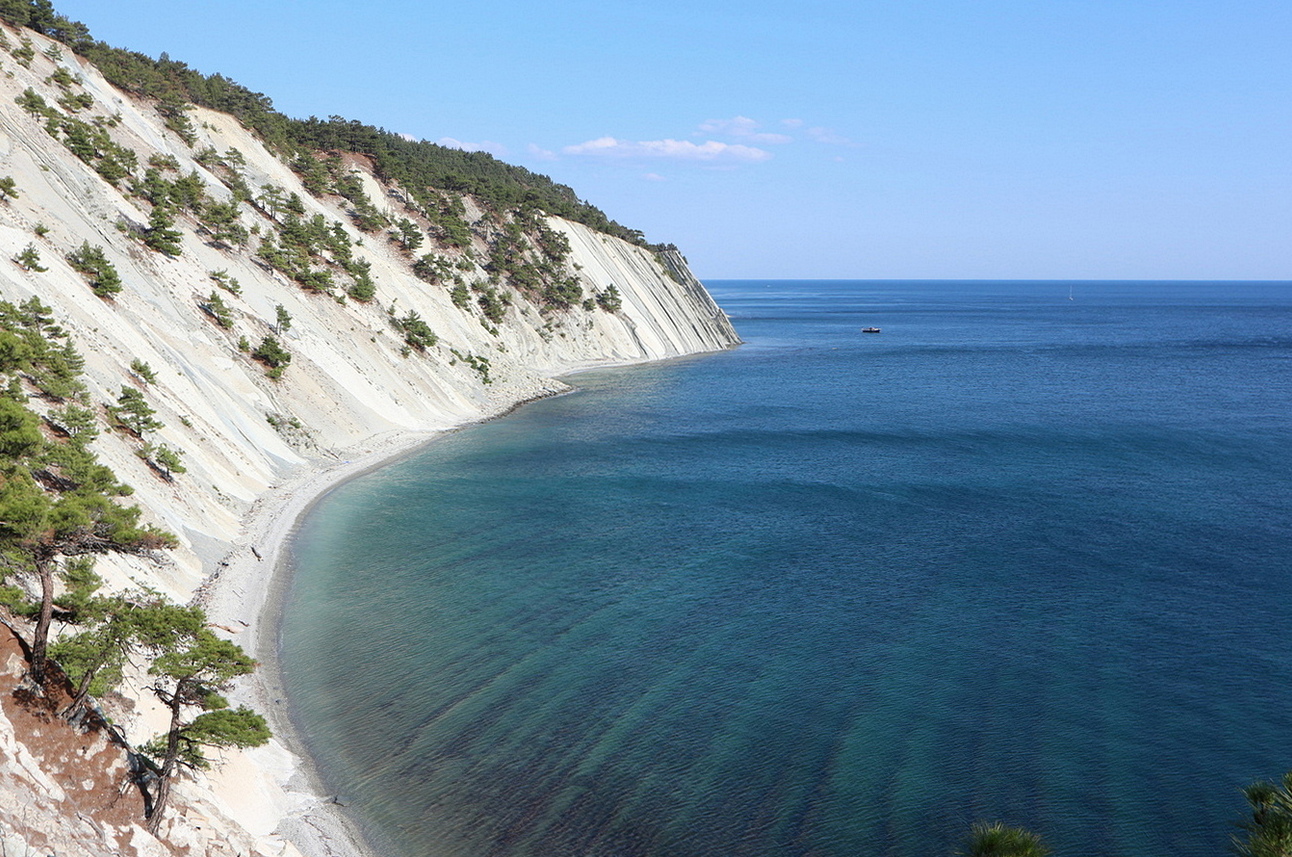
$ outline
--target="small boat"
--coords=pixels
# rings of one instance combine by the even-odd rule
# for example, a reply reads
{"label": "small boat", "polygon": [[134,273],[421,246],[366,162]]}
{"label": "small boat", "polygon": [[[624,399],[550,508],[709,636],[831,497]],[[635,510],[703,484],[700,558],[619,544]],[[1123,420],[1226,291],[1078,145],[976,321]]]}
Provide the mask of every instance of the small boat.
{"label": "small boat", "polygon": [[881,332],[881,328],[877,327],[867,327],[862,329],[862,333],[870,333],[877,334]]}

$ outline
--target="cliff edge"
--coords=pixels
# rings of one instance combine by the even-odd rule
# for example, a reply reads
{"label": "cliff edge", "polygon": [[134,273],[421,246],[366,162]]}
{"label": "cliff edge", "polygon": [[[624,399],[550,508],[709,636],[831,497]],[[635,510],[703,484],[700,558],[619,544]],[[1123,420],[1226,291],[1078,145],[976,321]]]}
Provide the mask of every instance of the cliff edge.
{"label": "cliff edge", "polygon": [[[655,360],[731,347],[740,341],[729,322],[674,250],[643,247],[530,207],[499,210],[467,194],[437,190],[434,211],[395,183],[381,180],[366,157],[336,150],[294,165],[227,114],[190,106],[181,110],[120,92],[86,61],[37,32],[4,26],[6,52],[0,76],[0,175],[13,181],[0,206],[0,299],[15,303],[38,297],[85,358],[84,382],[101,433],[92,448],[134,491],[147,520],[178,535],[180,546],[159,562],[133,557],[102,557],[97,570],[116,588],[143,584],[181,602],[204,600],[220,632],[256,651],[253,626],[275,564],[248,532],[249,521],[299,513],[282,498],[318,490],[366,452],[404,450],[413,439],[505,411],[518,403],[566,389],[554,376],[587,367]],[[228,756],[212,777],[197,776],[180,785],[180,804],[156,840],[129,823],[129,813],[70,809],[66,824],[55,825],[53,762],[30,752],[30,724],[15,715],[0,717],[0,821],[7,853],[150,854],[286,854],[343,850],[282,823],[314,798],[285,784],[297,770],[283,744]],[[159,731],[159,712],[137,676],[132,689],[104,706],[132,743]],[[144,439],[113,428],[110,410],[126,389],[139,390],[161,424]],[[120,289],[113,292],[96,272],[111,268]],[[39,804],[48,818],[34,825],[28,809]]]}

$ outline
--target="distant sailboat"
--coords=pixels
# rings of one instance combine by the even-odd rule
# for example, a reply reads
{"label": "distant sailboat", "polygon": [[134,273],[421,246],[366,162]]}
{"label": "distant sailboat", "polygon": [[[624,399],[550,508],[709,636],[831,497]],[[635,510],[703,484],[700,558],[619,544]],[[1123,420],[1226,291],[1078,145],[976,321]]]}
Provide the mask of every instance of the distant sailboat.
{"label": "distant sailboat", "polygon": [[1070,284],[1068,300],[1073,300],[1073,292],[1072,290],[1073,288]]}

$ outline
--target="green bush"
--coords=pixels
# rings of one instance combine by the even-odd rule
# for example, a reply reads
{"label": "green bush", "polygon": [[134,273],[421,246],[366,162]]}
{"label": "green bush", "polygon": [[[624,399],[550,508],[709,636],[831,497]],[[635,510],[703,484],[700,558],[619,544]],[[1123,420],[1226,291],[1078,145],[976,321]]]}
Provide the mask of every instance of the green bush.
{"label": "green bush", "polygon": [[267,335],[251,353],[252,358],[264,364],[267,368],[267,374],[274,379],[281,377],[282,372],[292,359],[292,356],[273,335]]}
{"label": "green bush", "polygon": [[394,327],[403,333],[405,342],[409,346],[421,351],[434,346],[439,339],[417,312],[411,311],[402,318],[397,319],[392,317],[391,322]]}
{"label": "green bush", "polygon": [[67,254],[66,258],[73,268],[86,277],[94,294],[101,298],[109,299],[122,290],[121,279],[115,267],[106,257],[102,247],[97,245],[91,246],[86,240],[81,246]]}

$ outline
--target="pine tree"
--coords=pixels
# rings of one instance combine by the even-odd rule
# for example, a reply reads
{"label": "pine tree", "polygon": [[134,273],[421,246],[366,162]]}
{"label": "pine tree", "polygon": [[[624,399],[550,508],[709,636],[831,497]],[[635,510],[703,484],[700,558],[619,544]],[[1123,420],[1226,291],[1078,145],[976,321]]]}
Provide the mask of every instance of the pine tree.
{"label": "pine tree", "polygon": [[[226,690],[234,679],[253,671],[257,665],[237,644],[217,638],[208,628],[202,627],[182,638],[181,645],[158,656],[149,671],[157,680],[151,690],[170,710],[170,724],[166,733],[153,740],[143,751],[157,761],[158,782],[147,824],[149,831],[156,834],[167,804],[172,780],[180,765],[204,769],[208,764],[202,749],[203,745],[243,747],[257,746],[269,740],[270,732],[263,717],[244,707],[232,711],[220,692]],[[184,723],[185,710],[194,708],[202,712],[192,722]]]}
{"label": "pine tree", "polygon": [[280,335],[291,329],[292,317],[281,303],[276,306],[276,323],[274,327],[274,332]]}
{"label": "pine tree", "polygon": [[[43,686],[59,558],[111,552],[142,553],[174,546],[174,536],[149,528],[138,527],[139,507],[122,507],[111,499],[122,490],[106,467],[97,464],[84,448],[71,443],[55,445],[60,454],[54,454],[42,437],[35,414],[10,398],[0,398],[0,521],[0,548],[12,558],[9,573],[35,576],[41,591],[31,650],[31,676],[38,687]],[[62,478],[51,481],[49,490],[33,478],[33,472],[47,472],[51,466],[64,473]]]}
{"label": "pine tree", "polygon": [[40,272],[44,272],[49,269],[41,265],[39,252],[34,244],[30,243],[13,259],[18,265],[26,270]]}
{"label": "pine tree", "polygon": [[159,205],[154,207],[150,215],[148,227],[144,230],[144,242],[149,248],[169,256],[177,256],[182,255],[182,247],[180,243],[182,233],[173,228],[174,222],[173,217],[166,206]]}
{"label": "pine tree", "polygon": [[148,405],[141,391],[132,387],[122,386],[117,405],[109,409],[119,424],[137,436],[142,437],[144,433],[162,428],[164,424],[154,419],[155,410]]}

